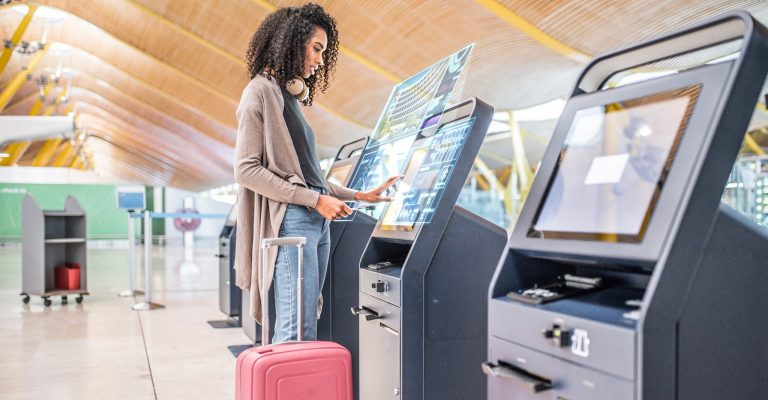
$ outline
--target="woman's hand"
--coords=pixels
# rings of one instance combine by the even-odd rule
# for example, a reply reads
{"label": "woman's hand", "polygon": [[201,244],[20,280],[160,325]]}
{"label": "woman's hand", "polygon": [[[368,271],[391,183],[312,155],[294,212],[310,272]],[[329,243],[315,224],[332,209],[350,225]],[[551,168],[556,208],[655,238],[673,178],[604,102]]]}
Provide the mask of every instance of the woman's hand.
{"label": "woman's hand", "polygon": [[352,213],[352,209],[349,207],[342,201],[334,197],[326,195],[320,195],[315,208],[323,217],[329,220],[334,220],[338,218],[346,217]]}
{"label": "woman's hand", "polygon": [[357,192],[355,195],[355,200],[370,203],[388,202],[393,200],[393,198],[389,196],[382,196],[381,194],[391,187],[399,180],[403,177],[399,175],[397,175],[389,178],[382,184],[375,188],[369,191],[365,192]]}

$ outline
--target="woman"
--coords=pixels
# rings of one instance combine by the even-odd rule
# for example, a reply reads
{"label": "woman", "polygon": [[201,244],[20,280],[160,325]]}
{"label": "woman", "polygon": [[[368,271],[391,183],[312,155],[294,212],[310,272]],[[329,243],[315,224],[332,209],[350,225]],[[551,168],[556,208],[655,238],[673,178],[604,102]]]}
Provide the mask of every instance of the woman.
{"label": "woman", "polygon": [[[238,128],[235,156],[235,177],[240,187],[238,195],[239,206],[235,265],[237,270],[237,286],[251,291],[251,312],[256,321],[261,321],[261,298],[267,293],[260,293],[262,268],[269,268],[268,278],[271,283],[274,276],[276,317],[273,343],[297,340],[297,301],[303,301],[304,340],[316,340],[318,301],[328,265],[329,251],[329,221],[348,215],[353,211],[343,202],[353,200],[373,203],[392,200],[380,195],[396,181],[396,176],[369,192],[358,192],[326,182],[322,175],[315,149],[315,136],[301,113],[299,103],[311,105],[316,91],[325,92],[335,67],[339,43],[335,20],[318,5],[311,3],[298,8],[283,8],[269,15],[254,34],[247,52],[247,66],[251,80],[244,90],[237,112]],[[261,265],[260,243],[261,238],[299,236],[308,238],[304,253],[304,299],[297,299],[297,248],[283,247],[269,253],[268,266]]]}

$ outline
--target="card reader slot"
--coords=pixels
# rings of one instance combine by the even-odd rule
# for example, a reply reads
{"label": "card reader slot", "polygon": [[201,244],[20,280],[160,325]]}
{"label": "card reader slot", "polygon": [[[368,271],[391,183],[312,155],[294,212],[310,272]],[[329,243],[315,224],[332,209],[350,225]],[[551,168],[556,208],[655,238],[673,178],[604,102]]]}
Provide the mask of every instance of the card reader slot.
{"label": "card reader slot", "polygon": [[381,322],[380,321],[379,326],[388,332],[396,336],[399,336],[399,332],[396,330]]}
{"label": "card reader slot", "polygon": [[533,393],[539,393],[548,390],[552,388],[552,381],[506,362],[498,360],[496,364],[489,362],[482,363],[482,370],[487,376],[497,378],[518,380]]}
{"label": "card reader slot", "polygon": [[352,307],[351,310],[352,314],[357,316],[361,315],[365,315],[366,320],[369,321],[376,319],[382,318],[379,313],[365,306],[359,307]]}

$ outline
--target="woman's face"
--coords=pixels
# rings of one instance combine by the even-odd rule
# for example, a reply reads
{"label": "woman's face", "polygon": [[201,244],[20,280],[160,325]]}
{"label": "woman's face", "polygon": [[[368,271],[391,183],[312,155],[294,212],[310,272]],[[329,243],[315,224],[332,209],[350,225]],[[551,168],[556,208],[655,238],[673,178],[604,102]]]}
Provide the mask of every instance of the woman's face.
{"label": "woman's face", "polygon": [[323,55],[327,47],[327,34],[323,29],[316,27],[312,36],[307,44],[304,63],[303,78],[308,78],[316,72],[323,64]]}

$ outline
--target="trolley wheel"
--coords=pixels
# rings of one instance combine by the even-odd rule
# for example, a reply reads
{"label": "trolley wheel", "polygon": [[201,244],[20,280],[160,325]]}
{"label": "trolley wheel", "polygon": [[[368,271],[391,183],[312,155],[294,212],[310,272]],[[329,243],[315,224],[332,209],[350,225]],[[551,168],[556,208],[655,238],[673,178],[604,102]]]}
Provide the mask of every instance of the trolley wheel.
{"label": "trolley wheel", "polygon": [[44,305],[47,307],[52,305],[52,301],[49,298],[45,297],[44,299],[43,297],[44,303]]}
{"label": "trolley wheel", "polygon": [[30,301],[30,297],[28,296],[24,296],[22,300],[23,300],[23,303],[28,304]]}
{"label": "trolley wheel", "polygon": [[62,296],[61,299],[61,304],[64,305],[68,304],[68,300],[67,296]]}
{"label": "trolley wheel", "polygon": [[76,301],[78,304],[82,303],[83,299],[83,295],[79,295],[76,299]]}

